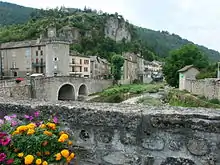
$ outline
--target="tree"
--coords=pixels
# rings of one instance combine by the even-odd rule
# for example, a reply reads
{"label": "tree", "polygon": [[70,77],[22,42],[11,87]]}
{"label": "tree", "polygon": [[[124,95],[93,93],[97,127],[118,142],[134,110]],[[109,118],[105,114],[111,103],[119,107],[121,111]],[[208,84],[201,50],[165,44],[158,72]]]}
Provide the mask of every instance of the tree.
{"label": "tree", "polygon": [[114,54],[111,59],[112,67],[112,73],[115,81],[117,84],[118,80],[122,79],[121,78],[121,67],[123,66],[124,62],[124,58],[120,55]]}
{"label": "tree", "polygon": [[209,64],[207,58],[198,48],[198,47],[193,44],[188,44],[181,47],[182,48],[170,52],[169,56],[165,59],[165,64],[163,67],[163,72],[165,76],[165,78],[168,84],[174,87],[178,87],[179,83],[179,75],[178,70],[186,66],[187,65],[193,65],[199,69],[201,69],[207,67]]}

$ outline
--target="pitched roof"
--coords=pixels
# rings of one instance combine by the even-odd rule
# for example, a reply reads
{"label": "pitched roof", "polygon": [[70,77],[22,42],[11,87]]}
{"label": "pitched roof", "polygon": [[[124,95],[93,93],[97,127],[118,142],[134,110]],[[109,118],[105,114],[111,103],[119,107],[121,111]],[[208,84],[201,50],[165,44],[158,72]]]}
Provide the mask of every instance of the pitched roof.
{"label": "pitched roof", "polygon": [[181,69],[177,71],[179,72],[185,72],[194,67],[193,65],[188,65],[184,67]]}

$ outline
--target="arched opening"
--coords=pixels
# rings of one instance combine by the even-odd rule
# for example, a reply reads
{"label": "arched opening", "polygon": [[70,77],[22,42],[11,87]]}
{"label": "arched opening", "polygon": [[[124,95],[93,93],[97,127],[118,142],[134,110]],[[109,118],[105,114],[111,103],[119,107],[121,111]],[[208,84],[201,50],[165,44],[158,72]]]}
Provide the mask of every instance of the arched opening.
{"label": "arched opening", "polygon": [[87,88],[85,84],[84,84],[80,86],[79,89],[78,95],[82,95],[86,96],[87,94]]}
{"label": "arched opening", "polygon": [[78,100],[81,101],[85,99],[85,95],[86,97],[88,93],[87,89],[87,86],[84,84],[83,84],[79,87],[78,96]]}
{"label": "arched opening", "polygon": [[63,85],[59,90],[58,95],[58,100],[64,100],[62,101],[66,100],[65,101],[73,100],[74,102],[75,98],[75,93],[74,88],[73,86],[69,84],[67,84]]}

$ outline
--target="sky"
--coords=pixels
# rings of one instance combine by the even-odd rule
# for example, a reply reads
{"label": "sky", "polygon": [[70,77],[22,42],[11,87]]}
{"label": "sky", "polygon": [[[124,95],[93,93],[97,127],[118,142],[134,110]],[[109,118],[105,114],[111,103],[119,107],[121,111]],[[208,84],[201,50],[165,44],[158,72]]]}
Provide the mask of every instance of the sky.
{"label": "sky", "polygon": [[220,0],[2,0],[4,1],[26,6],[30,7],[41,8],[53,8],[58,6],[62,6],[82,9],[86,6],[97,10],[101,10],[105,12],[113,13],[117,12],[120,14],[131,23],[145,28],[156,30],[162,30],[177,34],[197,44],[203,45],[211,49],[214,49],[220,51],[220,12],[219,8],[220,4]]}

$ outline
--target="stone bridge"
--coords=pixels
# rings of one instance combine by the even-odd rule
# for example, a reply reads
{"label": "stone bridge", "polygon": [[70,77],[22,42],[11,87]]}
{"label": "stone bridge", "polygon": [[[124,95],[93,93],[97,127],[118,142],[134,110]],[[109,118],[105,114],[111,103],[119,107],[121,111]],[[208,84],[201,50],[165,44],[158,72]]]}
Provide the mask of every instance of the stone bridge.
{"label": "stone bridge", "polygon": [[70,100],[74,101],[75,100],[79,100],[81,96],[87,96],[90,94],[100,92],[104,89],[108,88],[112,85],[112,81],[110,80],[103,80],[93,79],[79,78],[69,77],[71,76],[66,77],[62,76],[63,77],[44,77],[34,78],[30,80],[31,92],[32,90],[31,97],[34,98],[53,101],[58,100]]}
{"label": "stone bridge", "polygon": [[15,113],[21,118],[25,114],[33,114],[34,111],[39,110],[43,118],[47,119],[52,115],[56,114],[60,121],[62,121],[67,131],[74,136],[74,146],[73,151],[76,152],[78,165],[220,165],[220,111],[200,108],[196,109],[192,108],[189,109],[185,108],[162,106],[164,107],[155,107],[135,105],[117,104],[110,104],[98,103],[94,104],[81,102],[50,102],[26,101],[0,100],[0,118],[6,114]]}

